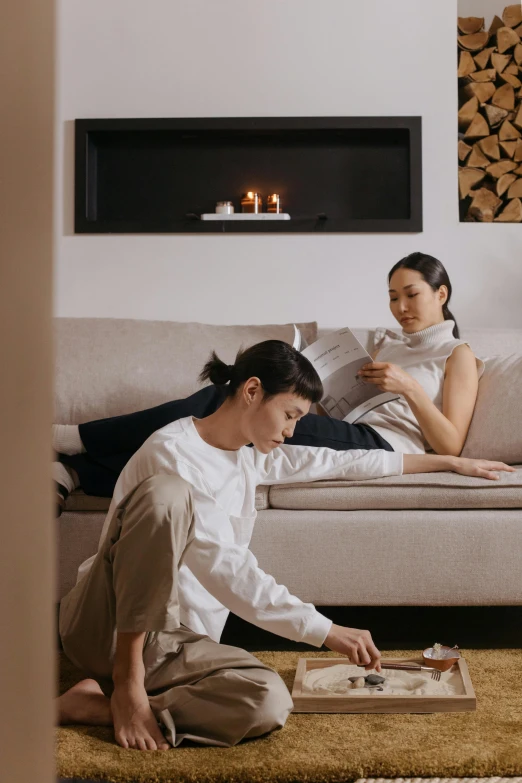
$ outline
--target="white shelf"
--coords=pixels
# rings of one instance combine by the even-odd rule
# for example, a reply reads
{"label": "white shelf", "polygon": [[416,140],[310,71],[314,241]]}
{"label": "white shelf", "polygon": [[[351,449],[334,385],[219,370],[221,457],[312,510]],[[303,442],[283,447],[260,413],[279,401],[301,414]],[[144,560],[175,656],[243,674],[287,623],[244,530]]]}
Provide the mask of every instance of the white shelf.
{"label": "white shelf", "polygon": [[288,213],[235,213],[231,214],[211,213],[203,213],[201,216],[201,220],[211,221],[234,220],[267,221],[265,220],[290,220],[291,218]]}

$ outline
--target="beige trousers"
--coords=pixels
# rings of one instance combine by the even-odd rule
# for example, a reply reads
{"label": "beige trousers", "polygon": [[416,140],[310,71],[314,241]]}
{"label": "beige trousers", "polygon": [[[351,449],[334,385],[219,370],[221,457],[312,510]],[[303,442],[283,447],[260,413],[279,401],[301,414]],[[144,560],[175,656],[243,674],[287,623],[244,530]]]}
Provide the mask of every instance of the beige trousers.
{"label": "beige trousers", "polygon": [[246,738],[256,737],[283,726],[294,705],[287,688],[276,672],[242,649],[218,643],[181,625],[178,595],[178,569],[184,550],[194,535],[191,486],[175,475],[156,475],[142,482],[117,508],[104,541],[89,571],[61,601],[59,627],[64,652],[75,665],[97,681],[107,697],[113,692],[112,672],[117,632],[146,632],[143,650],[145,685],[151,707],[169,742],[176,747],[184,738],[209,745],[229,747]]}

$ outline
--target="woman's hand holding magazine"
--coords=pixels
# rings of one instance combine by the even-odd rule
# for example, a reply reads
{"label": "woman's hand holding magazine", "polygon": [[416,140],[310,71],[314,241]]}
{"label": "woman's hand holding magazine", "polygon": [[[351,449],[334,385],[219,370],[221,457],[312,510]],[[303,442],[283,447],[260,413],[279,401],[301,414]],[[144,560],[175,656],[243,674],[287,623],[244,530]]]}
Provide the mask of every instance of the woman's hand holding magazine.
{"label": "woman's hand holding magazine", "polygon": [[407,372],[397,365],[389,362],[371,362],[363,365],[357,374],[363,381],[376,385],[381,391],[401,394],[407,397],[412,389],[419,386],[418,382]]}

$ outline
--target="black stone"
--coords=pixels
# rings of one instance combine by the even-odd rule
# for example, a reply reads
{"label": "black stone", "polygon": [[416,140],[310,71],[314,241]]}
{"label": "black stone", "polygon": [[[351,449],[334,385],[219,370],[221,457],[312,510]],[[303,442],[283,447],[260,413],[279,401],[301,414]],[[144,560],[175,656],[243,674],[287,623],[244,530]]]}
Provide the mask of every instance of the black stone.
{"label": "black stone", "polygon": [[367,676],[366,675],[365,680],[367,685],[378,685],[384,682],[385,678],[376,674],[371,674]]}

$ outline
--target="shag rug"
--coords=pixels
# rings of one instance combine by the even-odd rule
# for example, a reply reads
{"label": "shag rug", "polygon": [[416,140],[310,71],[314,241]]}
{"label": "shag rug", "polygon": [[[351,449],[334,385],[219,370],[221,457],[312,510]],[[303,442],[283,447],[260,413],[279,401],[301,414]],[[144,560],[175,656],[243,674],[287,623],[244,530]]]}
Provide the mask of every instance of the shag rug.
{"label": "shag rug", "polygon": [[[115,742],[112,727],[70,726],[57,728],[57,772],[59,777],[105,780],[114,783],[315,783],[351,783],[362,778],[469,777],[513,777],[522,775],[522,651],[517,649],[497,650],[463,650],[477,698],[476,712],[416,714],[291,714],[284,728],[264,737],[244,742],[231,748],[204,747],[191,742],[167,751],[146,752],[122,748]],[[334,652],[255,652],[256,658],[278,671],[291,691],[299,657],[339,657]],[[64,692],[83,677],[61,652],[59,693]],[[383,657],[411,657],[420,651],[383,651]]]}

